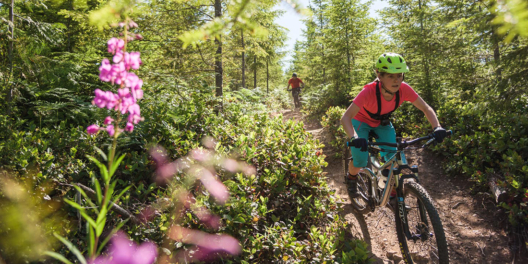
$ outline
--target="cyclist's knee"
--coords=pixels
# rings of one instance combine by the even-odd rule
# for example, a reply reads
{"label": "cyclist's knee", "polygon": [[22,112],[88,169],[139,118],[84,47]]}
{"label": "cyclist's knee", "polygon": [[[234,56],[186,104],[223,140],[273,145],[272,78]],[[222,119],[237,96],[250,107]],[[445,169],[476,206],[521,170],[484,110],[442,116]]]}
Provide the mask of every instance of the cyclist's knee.
{"label": "cyclist's knee", "polygon": [[356,158],[358,159],[354,158],[353,161],[353,166],[357,168],[363,168],[367,166],[368,161],[367,159],[363,159],[360,157]]}

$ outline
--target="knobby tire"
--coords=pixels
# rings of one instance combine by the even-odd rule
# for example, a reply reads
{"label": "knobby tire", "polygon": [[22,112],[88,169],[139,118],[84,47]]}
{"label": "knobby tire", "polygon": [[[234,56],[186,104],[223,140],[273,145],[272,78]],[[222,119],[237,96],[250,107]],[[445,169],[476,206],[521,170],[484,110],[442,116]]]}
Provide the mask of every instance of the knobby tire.
{"label": "knobby tire", "polygon": [[[405,203],[407,207],[407,201],[411,199],[416,199],[418,207],[425,210],[427,219],[427,230],[431,231],[430,229],[432,225],[434,233],[432,237],[428,237],[428,240],[424,241],[420,239],[416,241],[408,240],[404,233],[403,223],[400,218],[399,213],[399,209],[397,203],[395,206],[396,229],[401,253],[405,263],[434,263],[445,264],[449,263],[448,247],[442,223],[438,213],[430,197],[426,191],[422,186],[415,182],[410,181],[404,184]],[[408,211],[407,218],[409,225],[410,234],[417,233],[416,223],[410,223],[408,217],[412,210],[418,210],[420,213],[420,209],[411,207]],[[427,246],[424,247],[425,243],[431,242],[437,242],[427,250]],[[420,219],[419,222],[424,223]],[[435,240],[430,241],[431,238]],[[411,248],[416,250],[409,250]]]}

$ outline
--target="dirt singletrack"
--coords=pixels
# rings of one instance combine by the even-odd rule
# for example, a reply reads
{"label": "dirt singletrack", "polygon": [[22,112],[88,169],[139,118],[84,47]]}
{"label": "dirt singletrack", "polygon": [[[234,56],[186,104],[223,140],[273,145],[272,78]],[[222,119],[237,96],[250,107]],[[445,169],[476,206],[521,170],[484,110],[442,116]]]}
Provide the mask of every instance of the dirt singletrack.
{"label": "dirt singletrack", "polygon": [[[450,177],[444,174],[441,165],[441,158],[426,149],[405,151],[409,165],[418,165],[420,181],[434,201],[441,218],[449,247],[450,263],[528,263],[526,254],[513,246],[508,235],[508,219],[495,204],[489,194],[485,193],[470,195],[472,184],[467,179]],[[374,263],[403,263],[398,246],[393,213],[389,208],[378,208],[373,212],[364,215],[355,211],[350,203],[344,181],[343,159],[335,156],[336,151],[330,146],[326,132],[317,121],[305,121],[301,113],[297,111],[284,110],[282,112],[284,120],[291,119],[304,122],[304,127],[325,145],[323,152],[329,165],[325,168],[330,188],[335,189],[345,206],[342,215],[350,224],[350,231],[353,237],[361,239],[368,243]],[[429,263],[426,259],[422,263]]]}

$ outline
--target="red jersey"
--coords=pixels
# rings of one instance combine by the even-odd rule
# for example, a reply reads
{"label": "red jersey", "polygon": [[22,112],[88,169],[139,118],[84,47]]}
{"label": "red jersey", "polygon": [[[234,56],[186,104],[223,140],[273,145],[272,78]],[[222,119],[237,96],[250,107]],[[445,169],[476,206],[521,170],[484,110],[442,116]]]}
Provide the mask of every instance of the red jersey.
{"label": "red jersey", "polygon": [[[367,123],[370,127],[375,127],[379,126],[380,122],[379,120],[372,119],[369,115],[365,110],[365,109],[372,113],[377,113],[378,109],[376,93],[376,82],[372,82],[364,86],[363,90],[357,95],[353,101],[354,104],[358,106],[360,110],[354,118],[358,121]],[[413,102],[420,96],[414,91],[415,90],[403,81],[398,92],[400,95],[400,105],[405,101]],[[385,100],[382,95],[381,99],[382,105],[380,115],[387,114],[395,109],[395,96],[389,101]],[[382,90],[380,82],[380,88]]]}
{"label": "red jersey", "polygon": [[288,82],[288,84],[290,84],[292,88],[298,88],[300,87],[300,83],[303,83],[301,79],[299,78],[293,79],[295,78],[291,78]]}

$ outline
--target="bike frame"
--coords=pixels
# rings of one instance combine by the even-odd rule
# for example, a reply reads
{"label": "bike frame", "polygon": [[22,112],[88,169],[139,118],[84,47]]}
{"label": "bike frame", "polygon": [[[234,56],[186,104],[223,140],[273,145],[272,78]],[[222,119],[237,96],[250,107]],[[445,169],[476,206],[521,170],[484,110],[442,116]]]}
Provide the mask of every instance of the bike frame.
{"label": "bike frame", "polygon": [[[418,175],[418,169],[416,165],[410,167],[407,162],[404,151],[404,149],[398,149],[394,155],[386,162],[382,165],[378,164],[377,159],[371,155],[371,151],[369,151],[369,161],[373,168],[378,172],[382,171],[389,168],[389,173],[387,177],[387,183],[380,198],[377,193],[379,176],[369,168],[364,168],[361,170],[366,171],[371,180],[368,201],[376,201],[370,203],[371,209],[373,212],[376,206],[385,206],[389,202],[389,198],[393,188],[396,188],[397,198],[397,208],[393,208],[399,211],[399,216],[403,224],[405,236],[409,239],[415,240],[420,239],[420,236],[414,236],[410,234],[407,218],[407,213],[405,206],[403,187],[404,180],[407,179],[412,178],[419,182]],[[421,219],[423,223],[427,223],[425,208],[420,205],[419,207]],[[411,170],[412,174],[400,175],[402,169],[407,169]],[[381,149],[377,146],[369,146],[369,148],[381,151]]]}

